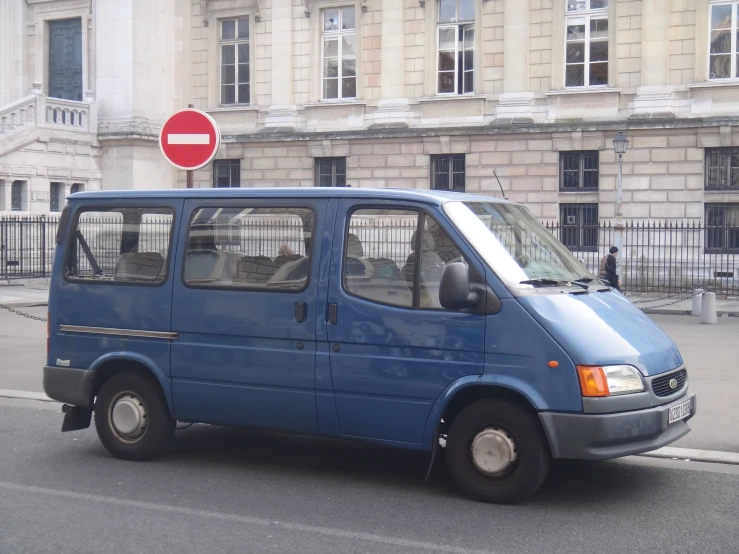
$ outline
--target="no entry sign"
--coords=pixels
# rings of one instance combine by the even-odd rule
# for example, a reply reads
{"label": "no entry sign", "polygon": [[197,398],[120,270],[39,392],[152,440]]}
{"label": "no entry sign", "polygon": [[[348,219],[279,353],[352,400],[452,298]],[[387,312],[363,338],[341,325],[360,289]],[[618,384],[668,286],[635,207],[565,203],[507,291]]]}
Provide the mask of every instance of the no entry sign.
{"label": "no entry sign", "polygon": [[210,162],[215,156],[220,144],[220,132],[217,124],[214,119],[204,112],[194,109],[185,109],[175,113],[165,122],[160,133],[159,142],[161,150],[166,159],[175,166],[184,170],[193,170],[201,168]]}

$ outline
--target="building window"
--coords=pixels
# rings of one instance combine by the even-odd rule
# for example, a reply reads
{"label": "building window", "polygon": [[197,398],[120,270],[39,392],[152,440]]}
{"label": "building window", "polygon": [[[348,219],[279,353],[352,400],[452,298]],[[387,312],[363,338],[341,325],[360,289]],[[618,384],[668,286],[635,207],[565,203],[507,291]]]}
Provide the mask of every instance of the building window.
{"label": "building window", "polygon": [[431,188],[435,190],[448,190],[461,192],[465,192],[465,157],[462,153],[461,155],[437,155],[431,156],[432,165],[431,180]]}
{"label": "building window", "polygon": [[317,187],[346,187],[346,158],[342,157],[337,157],[333,158],[316,158],[315,163],[315,182]]}
{"label": "building window", "polygon": [[707,148],[705,154],[705,190],[725,190],[730,189],[739,190],[739,148]]}
{"label": "building window", "polygon": [[240,188],[240,160],[216,160],[214,163],[214,177],[213,188]]}
{"label": "building window", "polygon": [[82,44],[82,20],[78,18],[54,20],[48,22],[48,95],[53,98],[77,101],[83,101],[83,67]]}
{"label": "building window", "polygon": [[79,183],[75,183],[70,186],[70,195],[73,194],[84,191],[83,190],[83,185]]}
{"label": "building window", "polygon": [[50,187],[49,208],[50,212],[60,212],[60,202],[61,190],[63,185],[61,183],[51,182]]}
{"label": "building window", "polygon": [[250,75],[249,52],[249,18],[221,19],[221,105],[233,105],[237,104],[246,105],[250,103]]}
{"label": "building window", "polygon": [[739,51],[739,24],[738,20],[739,2],[727,3],[723,2],[711,6],[710,20],[709,53],[709,79],[723,79],[739,77],[739,65],[737,59]]}
{"label": "building window", "polygon": [[437,68],[438,76],[437,93],[442,94],[465,94],[474,92],[474,27],[475,9],[473,0],[440,0],[438,16],[438,51]]}
{"label": "building window", "polygon": [[563,244],[572,251],[590,251],[595,252],[598,248],[598,233],[599,229],[598,208],[598,204],[560,204],[560,220],[561,232],[560,239]]}
{"label": "building window", "polygon": [[565,87],[583,87],[608,85],[608,0],[567,0],[566,33],[566,52]]}
{"label": "building window", "polygon": [[572,152],[560,152],[560,190],[565,192],[569,191],[594,190],[598,190],[599,161],[599,151],[576,151]]}
{"label": "building window", "polygon": [[13,181],[11,188],[11,211],[22,211],[24,206],[24,187],[25,183],[22,181]]}
{"label": "building window", "polygon": [[707,253],[728,253],[735,254],[739,253],[739,203],[728,203],[724,204],[712,203],[707,203],[705,206],[705,249]]}
{"label": "building window", "polygon": [[324,32],[323,39],[323,99],[347,99],[356,97],[356,47],[355,8],[351,7],[328,9],[323,11]]}

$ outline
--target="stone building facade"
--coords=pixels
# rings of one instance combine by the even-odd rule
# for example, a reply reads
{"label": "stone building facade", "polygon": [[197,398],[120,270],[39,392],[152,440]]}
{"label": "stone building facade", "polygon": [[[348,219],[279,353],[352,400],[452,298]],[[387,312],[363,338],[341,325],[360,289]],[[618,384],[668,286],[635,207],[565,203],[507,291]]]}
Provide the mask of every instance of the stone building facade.
{"label": "stone building facade", "polygon": [[[590,224],[615,219],[617,165],[611,139],[621,130],[631,141],[623,160],[623,219],[717,221],[739,227],[739,0],[155,0],[0,0],[0,210],[49,211],[54,189],[62,196],[72,188],[184,188],[186,175],[165,164],[156,141],[165,116],[190,104],[211,114],[219,124],[223,141],[215,163],[195,172],[195,186],[327,186],[449,188],[500,196],[526,203],[538,217]],[[729,246],[739,239],[730,234],[723,239]]]}

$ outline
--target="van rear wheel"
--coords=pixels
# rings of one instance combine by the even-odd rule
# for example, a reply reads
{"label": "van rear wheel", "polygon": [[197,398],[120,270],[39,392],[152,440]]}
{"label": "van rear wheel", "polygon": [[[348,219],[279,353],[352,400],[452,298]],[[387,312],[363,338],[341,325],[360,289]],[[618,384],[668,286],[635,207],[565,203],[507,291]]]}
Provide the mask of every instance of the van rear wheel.
{"label": "van rear wheel", "polygon": [[516,402],[503,399],[487,399],[475,402],[462,410],[452,422],[447,436],[446,455],[447,463],[453,478],[457,484],[467,495],[482,501],[505,504],[519,502],[533,495],[541,486],[547,477],[551,463],[549,449],[538,419],[529,411]]}
{"label": "van rear wheel", "polygon": [[121,373],[113,376],[104,383],[97,396],[94,409],[96,430],[103,445],[112,455],[118,458],[137,461],[152,459],[160,453],[168,446],[175,429],[175,423],[170,416],[166,404],[157,384],[153,380],[134,373]]}

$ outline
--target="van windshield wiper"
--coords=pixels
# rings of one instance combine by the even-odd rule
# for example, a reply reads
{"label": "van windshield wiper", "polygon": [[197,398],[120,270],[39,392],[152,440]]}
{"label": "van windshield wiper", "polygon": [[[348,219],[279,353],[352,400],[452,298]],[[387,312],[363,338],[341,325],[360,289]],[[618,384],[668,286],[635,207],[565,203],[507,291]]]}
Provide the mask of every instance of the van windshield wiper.
{"label": "van windshield wiper", "polygon": [[536,286],[576,286],[582,288],[586,290],[589,288],[586,282],[575,281],[559,280],[544,278],[535,278],[535,279],[520,281],[519,285],[520,284],[526,284]]}
{"label": "van windshield wiper", "polygon": [[574,280],[571,282],[578,283],[589,283],[593,282],[594,279],[592,278],[582,278]]}

